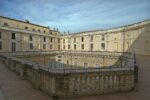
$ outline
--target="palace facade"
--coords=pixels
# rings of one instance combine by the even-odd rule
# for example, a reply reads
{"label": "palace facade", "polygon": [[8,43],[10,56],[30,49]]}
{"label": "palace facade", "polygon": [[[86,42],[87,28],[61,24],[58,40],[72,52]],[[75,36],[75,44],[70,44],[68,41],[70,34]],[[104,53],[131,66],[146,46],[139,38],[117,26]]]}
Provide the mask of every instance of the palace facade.
{"label": "palace facade", "polygon": [[136,23],[131,25],[123,26],[116,28],[102,30],[90,31],[72,34],[63,35],[57,30],[53,30],[48,27],[43,26],[35,24],[33,24],[27,21],[23,21],[0,16],[0,52],[7,52],[28,51],[51,51],[55,50],[60,51],[58,50],[77,51],[100,51],[121,52],[134,52],[138,54],[145,55],[150,55],[150,20],[146,20],[141,22]]}

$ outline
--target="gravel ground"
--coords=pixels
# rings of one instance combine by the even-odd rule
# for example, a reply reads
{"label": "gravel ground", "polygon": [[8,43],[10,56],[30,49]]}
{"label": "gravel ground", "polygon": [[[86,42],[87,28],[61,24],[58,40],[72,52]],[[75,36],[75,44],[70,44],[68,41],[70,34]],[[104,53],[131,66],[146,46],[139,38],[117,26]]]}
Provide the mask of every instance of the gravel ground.
{"label": "gravel ground", "polygon": [[[40,91],[33,89],[31,84],[26,80],[21,80],[18,75],[17,75],[13,72],[12,72],[6,68],[5,67],[1,62],[0,65],[0,100],[36,100],[53,100],[52,98]],[[121,93],[109,94],[105,95],[89,96],[84,97],[66,98],[62,100],[150,100],[150,63],[150,56],[137,56],[137,61],[139,68],[139,82],[138,82],[136,90],[131,92]],[[4,98],[5,96],[5,99]],[[2,98],[4,99],[1,99]]]}

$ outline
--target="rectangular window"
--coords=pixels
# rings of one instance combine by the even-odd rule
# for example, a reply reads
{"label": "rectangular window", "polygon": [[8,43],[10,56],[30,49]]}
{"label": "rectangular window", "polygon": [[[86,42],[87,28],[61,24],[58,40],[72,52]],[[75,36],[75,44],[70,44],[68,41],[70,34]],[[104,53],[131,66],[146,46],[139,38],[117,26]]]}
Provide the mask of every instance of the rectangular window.
{"label": "rectangular window", "polygon": [[84,67],[87,68],[88,67],[88,63],[84,63]]}
{"label": "rectangular window", "polygon": [[38,32],[40,32],[40,29],[38,29]]}
{"label": "rectangular window", "polygon": [[95,64],[95,67],[98,68],[101,66],[99,64]]}
{"label": "rectangular window", "polygon": [[102,41],[106,40],[105,39],[105,35],[102,35]]}
{"label": "rectangular window", "polygon": [[68,43],[72,42],[71,41],[70,37],[69,39],[68,37]]}
{"label": "rectangular window", "polygon": [[25,27],[26,31],[28,28],[29,27]]}
{"label": "rectangular window", "polygon": [[12,33],[11,35],[11,39],[16,39],[15,33]]}
{"label": "rectangular window", "polygon": [[44,32],[45,33],[46,33],[45,29]]}
{"label": "rectangular window", "polygon": [[93,49],[93,44],[91,44],[90,46],[91,48],[91,52]]}
{"label": "rectangular window", "polygon": [[43,44],[43,49],[46,49],[46,44]]}
{"label": "rectangular window", "polygon": [[0,40],[0,50],[2,50],[2,42]]}
{"label": "rectangular window", "polygon": [[84,37],[81,37],[81,42],[84,42]]}
{"label": "rectangular window", "polygon": [[74,44],[74,50],[76,50],[76,44]]}
{"label": "rectangular window", "polygon": [[70,45],[68,45],[68,49],[70,49]]}
{"label": "rectangular window", "polygon": [[60,50],[60,45],[58,45],[58,50]]}
{"label": "rectangular window", "polygon": [[84,49],[84,44],[83,45],[82,43],[81,48]]}
{"label": "rectangular window", "polygon": [[16,43],[14,42],[12,42],[11,49],[12,47],[12,52],[15,52],[16,50]]}
{"label": "rectangular window", "polygon": [[105,50],[105,43],[101,43],[101,49],[104,50]]}
{"label": "rectangular window", "polygon": [[65,39],[63,39],[63,43],[65,43]]}
{"label": "rectangular window", "polygon": [[58,58],[62,58],[63,57],[59,55]]}
{"label": "rectangular window", "polygon": [[93,41],[93,36],[91,36],[90,41]]}
{"label": "rectangular window", "polygon": [[52,47],[52,44],[50,44],[50,49],[54,49]]}
{"label": "rectangular window", "polygon": [[46,42],[46,37],[43,37],[43,41]]}
{"label": "rectangular window", "polygon": [[31,43],[29,45],[31,50],[32,48],[33,50],[33,43]]}
{"label": "rectangular window", "polygon": [[76,37],[74,37],[74,43],[76,43]]}
{"label": "rectangular window", "polygon": [[32,29],[33,32],[35,32],[35,29]]}
{"label": "rectangular window", "polygon": [[31,42],[32,41],[33,41],[32,35],[29,36]]}
{"label": "rectangular window", "polygon": [[65,45],[63,45],[63,49],[65,50]]}
{"label": "rectangular window", "polygon": [[69,60],[67,60],[67,65],[69,65]]}
{"label": "rectangular window", "polygon": [[60,43],[60,39],[58,39],[58,43]]}
{"label": "rectangular window", "polygon": [[8,23],[7,24],[5,21],[4,26],[9,26]]}
{"label": "rectangular window", "polygon": [[50,38],[50,41],[53,42],[53,38]]}

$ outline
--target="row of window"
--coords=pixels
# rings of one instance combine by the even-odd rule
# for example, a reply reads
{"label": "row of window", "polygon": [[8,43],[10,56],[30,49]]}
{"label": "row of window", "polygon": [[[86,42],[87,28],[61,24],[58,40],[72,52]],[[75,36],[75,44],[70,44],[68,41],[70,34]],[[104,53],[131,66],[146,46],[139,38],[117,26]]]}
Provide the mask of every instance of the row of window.
{"label": "row of window", "polygon": [[[30,43],[29,46],[30,49],[33,49],[34,48],[33,43]],[[49,46],[50,48],[48,49],[53,49],[53,45],[51,43]],[[46,46],[46,44],[43,44],[43,49],[47,49]],[[58,45],[58,50],[60,50],[60,45]]]}
{"label": "row of window", "polygon": [[[102,36],[101,40],[104,41],[105,39],[105,35],[102,35]],[[84,37],[81,37],[81,42],[84,42]],[[91,43],[93,40],[93,36],[91,36],[90,39]],[[68,37],[68,43],[72,42],[71,41],[70,37],[69,39]],[[74,37],[74,43],[76,43],[76,37]],[[65,43],[65,39],[63,39],[63,43]]]}
{"label": "row of window", "polygon": [[[15,33],[12,33],[11,35],[11,39],[16,39],[16,37]],[[0,31],[0,40],[2,37],[2,35]]]}
{"label": "row of window", "polygon": [[[105,43],[101,43],[101,49],[104,50],[105,50]],[[92,43],[90,46],[90,50],[93,50],[94,48]],[[81,49],[84,50],[84,44],[81,44]],[[76,50],[76,44],[74,44],[74,50]],[[72,46],[68,45],[68,49],[71,49],[71,47]],[[64,51],[66,49],[64,44],[63,47]]]}
{"label": "row of window", "polygon": [[[33,38],[32,35],[29,36],[31,42],[32,40],[33,42]],[[46,37],[43,37],[43,41],[46,42]],[[53,38],[50,38],[50,42],[53,42]],[[58,39],[58,43],[60,43],[60,39]]]}
{"label": "row of window", "polygon": [[[38,30],[33,29],[31,30],[34,32],[42,32],[39,28]],[[4,22],[4,26],[7,26],[8,28],[9,24],[5,22]],[[29,29],[26,25],[24,29],[28,30]],[[49,33],[52,34],[52,32],[53,31],[49,30]],[[45,29],[43,32],[45,33],[46,33]]]}
{"label": "row of window", "polygon": [[[89,63],[84,63],[83,67],[85,68],[89,67]],[[93,67],[98,68],[100,67],[100,64],[94,64],[96,65]],[[77,62],[76,59],[78,58],[75,58],[74,63],[75,66],[77,66]],[[67,65],[69,65],[69,60],[67,60]]]}
{"label": "row of window", "polygon": [[[105,50],[105,43],[101,43],[101,49],[104,50]],[[33,47],[33,43],[30,43],[29,46],[30,50],[31,49],[35,48]],[[2,42],[0,40],[0,51],[2,48]],[[84,44],[81,44],[81,49],[85,50],[84,49]],[[46,49],[46,44],[43,44],[43,49]],[[53,49],[52,44],[50,44],[50,49]],[[74,44],[74,50],[76,50],[76,44]],[[91,50],[93,50],[93,44],[91,44]],[[70,47],[72,46],[68,45],[68,49],[72,48]],[[58,45],[58,49],[60,49],[60,45]],[[63,47],[64,51],[65,49],[65,44]]]}
{"label": "row of window", "polygon": [[[12,40],[16,39],[16,34],[14,33],[11,34],[11,39],[14,39]],[[31,34],[29,37],[30,41],[33,41],[33,38]],[[43,41],[46,42],[46,37],[43,37]],[[2,38],[1,31],[0,33],[0,40]],[[53,38],[50,38],[50,41],[53,42]],[[58,39],[58,43],[60,43],[60,39]]]}

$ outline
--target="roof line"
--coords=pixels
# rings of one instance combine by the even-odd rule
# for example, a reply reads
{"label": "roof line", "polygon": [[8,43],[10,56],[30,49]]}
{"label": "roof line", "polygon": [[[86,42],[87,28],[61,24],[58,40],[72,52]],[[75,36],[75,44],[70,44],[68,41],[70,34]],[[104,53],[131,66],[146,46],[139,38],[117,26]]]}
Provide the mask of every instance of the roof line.
{"label": "roof line", "polygon": [[143,22],[150,21],[150,19],[146,19],[146,20],[136,22],[132,24],[124,25],[116,27],[108,28],[107,28],[96,30],[83,31],[75,33],[70,34],[72,35],[75,34],[73,35],[77,34],[80,34],[88,32],[92,32],[103,31],[114,29],[126,27],[131,26],[137,24],[139,24]]}
{"label": "roof line", "polygon": [[28,22],[30,23],[24,22],[26,21],[16,19],[3,16],[0,16],[0,18],[3,18],[12,20],[24,23],[37,26],[40,27],[42,27],[50,30],[48,27],[36,24],[32,23]]}

